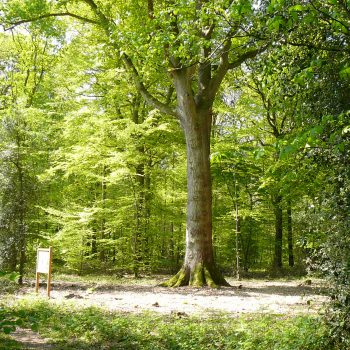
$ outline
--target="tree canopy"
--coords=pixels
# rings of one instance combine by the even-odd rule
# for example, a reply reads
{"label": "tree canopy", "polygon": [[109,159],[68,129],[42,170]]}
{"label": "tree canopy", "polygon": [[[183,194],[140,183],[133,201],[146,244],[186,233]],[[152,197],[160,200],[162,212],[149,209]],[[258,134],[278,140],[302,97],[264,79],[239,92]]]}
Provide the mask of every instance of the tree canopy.
{"label": "tree canopy", "polygon": [[19,271],[21,276],[34,267],[36,247],[49,244],[55,247],[55,268],[84,274],[95,271],[141,274],[152,272],[168,272],[176,274],[164,285],[225,286],[224,273],[246,274],[263,270],[276,275],[317,270],[333,279],[337,298],[349,307],[349,181],[349,53],[350,5],[348,1],[265,1],[231,0],[128,1],[88,0],[45,1],[7,0],[1,6],[0,95],[0,262],[2,270]]}

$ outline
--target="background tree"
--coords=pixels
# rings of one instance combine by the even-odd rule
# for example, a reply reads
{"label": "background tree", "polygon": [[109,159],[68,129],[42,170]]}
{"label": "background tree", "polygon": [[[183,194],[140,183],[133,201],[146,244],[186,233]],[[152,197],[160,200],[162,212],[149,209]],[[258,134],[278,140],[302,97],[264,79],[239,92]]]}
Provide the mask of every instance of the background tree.
{"label": "background tree", "polygon": [[38,189],[36,175],[42,171],[47,147],[45,143],[47,135],[43,133],[45,125],[49,125],[50,121],[45,119],[43,106],[47,101],[47,97],[41,89],[45,72],[49,69],[49,65],[53,62],[51,54],[52,45],[49,38],[42,38],[35,33],[29,33],[25,35],[19,35],[15,38],[4,34],[0,38],[5,49],[4,55],[1,59],[3,70],[1,81],[3,91],[0,114],[1,120],[1,172],[2,178],[1,185],[2,189],[1,202],[1,232],[3,264],[12,271],[18,270],[20,275],[18,283],[22,283],[28,242],[38,236],[40,231],[35,223],[38,213],[35,206],[42,194]]}

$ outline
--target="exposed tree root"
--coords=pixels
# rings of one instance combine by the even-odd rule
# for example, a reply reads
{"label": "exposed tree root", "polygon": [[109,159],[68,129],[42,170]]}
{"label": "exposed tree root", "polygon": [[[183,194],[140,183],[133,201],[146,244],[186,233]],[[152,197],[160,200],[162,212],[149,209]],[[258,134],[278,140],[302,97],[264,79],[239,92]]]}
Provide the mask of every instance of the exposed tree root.
{"label": "exposed tree root", "polygon": [[199,288],[204,286],[208,286],[212,288],[216,288],[220,286],[229,286],[229,284],[223,277],[216,267],[209,267],[199,262],[192,271],[189,267],[183,266],[177,274],[168,280],[162,283],[161,286],[168,287],[173,287],[190,286]]}

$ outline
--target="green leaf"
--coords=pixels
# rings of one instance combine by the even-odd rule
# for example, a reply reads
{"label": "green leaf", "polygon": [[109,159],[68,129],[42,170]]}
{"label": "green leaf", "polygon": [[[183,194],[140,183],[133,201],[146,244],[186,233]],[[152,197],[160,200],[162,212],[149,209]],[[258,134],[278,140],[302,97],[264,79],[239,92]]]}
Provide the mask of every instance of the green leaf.
{"label": "green leaf", "polygon": [[278,31],[279,29],[279,28],[285,24],[285,21],[283,17],[278,15],[279,16],[274,17],[268,24],[269,28]]}
{"label": "green leaf", "polygon": [[250,2],[244,2],[240,4],[238,8],[238,13],[241,15],[247,14],[251,13],[252,9],[251,10]]}
{"label": "green leaf", "polygon": [[342,134],[343,135],[344,135],[350,132],[350,126],[349,125],[347,126],[344,128],[343,127]]}
{"label": "green leaf", "polygon": [[345,150],[345,145],[342,141],[342,143],[339,143],[336,147],[342,154]]}
{"label": "green leaf", "polygon": [[254,156],[256,160],[257,160],[264,156],[265,152],[265,149],[263,148],[259,148],[259,149],[254,151]]}
{"label": "green leaf", "polygon": [[288,8],[288,11],[291,12],[295,11],[299,12],[307,10],[307,8],[302,5],[298,4],[300,5],[295,5]]}
{"label": "green leaf", "polygon": [[343,79],[349,76],[350,74],[350,67],[346,67],[342,69],[339,73],[341,78],[343,78]]}
{"label": "green leaf", "polygon": [[9,334],[14,331],[15,331],[15,327],[13,326],[5,326],[3,327],[3,331],[5,334]]}
{"label": "green leaf", "polygon": [[16,282],[17,282],[20,276],[19,273],[13,272],[12,273],[8,275],[8,277],[11,281]]}
{"label": "green leaf", "polygon": [[289,144],[282,148],[282,149],[280,153],[280,157],[281,159],[285,159],[289,154],[294,152],[296,149],[293,145]]}

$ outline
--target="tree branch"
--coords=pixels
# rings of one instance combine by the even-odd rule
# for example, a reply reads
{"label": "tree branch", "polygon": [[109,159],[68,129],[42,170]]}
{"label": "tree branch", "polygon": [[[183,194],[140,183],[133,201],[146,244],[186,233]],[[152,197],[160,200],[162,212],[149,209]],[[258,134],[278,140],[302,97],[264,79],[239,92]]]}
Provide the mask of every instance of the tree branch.
{"label": "tree branch", "polygon": [[[199,36],[206,40],[206,42],[211,44],[208,46],[203,45],[202,50],[202,54],[203,62],[199,62],[198,73],[198,85],[199,89],[198,93],[198,97],[203,99],[207,99],[208,88],[212,77],[211,72],[211,64],[209,58],[212,53],[211,41],[213,32],[215,28],[216,24],[215,22],[211,23],[209,19],[208,19],[203,27],[199,31]],[[203,3],[208,1],[199,0],[197,5],[197,9],[201,10]]]}
{"label": "tree branch", "polygon": [[53,13],[45,14],[35,17],[28,19],[18,20],[20,21],[9,23],[10,27],[6,28],[4,27],[5,32],[6,31],[11,30],[18,26],[22,24],[38,21],[46,18],[55,17],[64,17],[64,16],[68,17],[72,17],[88,23],[95,24],[99,24],[99,22],[95,21],[95,20],[77,15],[73,13],[67,12],[63,12],[61,13]]}
{"label": "tree branch", "polygon": [[231,48],[231,41],[232,40],[228,39],[225,44],[222,51],[223,53],[221,57],[221,61],[219,66],[215,75],[212,79],[210,85],[210,100],[213,100],[228,70],[238,67],[249,58],[253,58],[268,48],[269,44],[259,48],[251,50],[249,50],[244,53],[239,55],[233,62],[229,62],[229,51]]}
{"label": "tree branch", "polygon": [[[45,18],[54,17],[59,17],[66,16],[76,18],[80,20],[84,21],[88,23],[97,24],[101,25],[104,29],[108,37],[110,31],[109,25],[115,23],[106,17],[100,10],[94,0],[82,0],[82,2],[86,3],[91,9],[95,16],[101,20],[99,21],[77,15],[73,13],[67,12],[45,14],[29,19],[24,19],[14,23],[10,23],[11,27],[4,30],[9,30],[21,24],[40,20]],[[161,112],[177,117],[177,112],[168,105],[163,103],[153,96],[147,89],[144,85],[138,72],[136,68],[130,58],[126,53],[122,53],[121,56],[123,62],[128,71],[130,72],[134,80],[137,89],[148,104],[160,110]],[[115,47],[119,52],[121,51],[119,47]]]}
{"label": "tree branch", "polygon": [[[152,106],[156,108],[163,113],[177,117],[177,113],[168,105],[163,103],[153,96],[147,89],[144,85],[140,76],[137,70],[129,56],[125,53],[121,53],[121,58],[126,68],[131,74],[134,80],[136,88],[140,93],[146,102]],[[109,35],[109,30],[108,25],[113,22],[106,17],[99,9],[96,3],[92,0],[81,0],[87,4],[88,4],[97,17],[99,17],[104,26],[107,35]],[[119,47],[115,48],[119,51],[121,51]],[[153,6],[153,2],[151,0],[151,7]],[[150,3],[147,4],[150,5]]]}
{"label": "tree branch", "polygon": [[[108,31],[108,25],[111,23],[115,24],[114,23],[114,22],[108,19],[105,14],[101,12],[96,3],[92,0],[81,0],[86,3],[100,20],[102,22],[99,24],[103,24],[106,31]],[[108,34],[110,34],[109,32]]]}
{"label": "tree branch", "polygon": [[340,0],[339,2],[341,7],[343,8],[349,17],[350,17],[350,10],[347,4],[347,1],[343,0]]}
{"label": "tree branch", "polygon": [[291,41],[287,39],[280,42],[282,42],[282,43],[297,47],[303,47],[309,49],[313,49],[330,52],[350,52],[348,51],[350,50],[340,46],[338,47],[330,47],[319,45],[312,44],[311,41],[302,43]]}
{"label": "tree branch", "polygon": [[121,58],[128,71],[130,72],[134,80],[135,86],[147,103],[156,108],[163,113],[176,117],[178,116],[175,110],[168,105],[163,103],[157,99],[147,90],[142,81],[133,63],[130,58],[127,54],[123,53]]}
{"label": "tree branch", "polygon": [[152,19],[153,21],[154,17],[154,4],[153,0],[148,0],[148,15],[149,19]]}
{"label": "tree branch", "polygon": [[268,44],[264,46],[256,49],[246,51],[246,52],[242,54],[238,57],[234,61],[229,63],[228,68],[229,69],[233,69],[238,67],[244,62],[248,59],[250,59],[256,57],[258,54],[263,52],[268,48],[269,44]]}
{"label": "tree branch", "polygon": [[[328,13],[325,11],[323,11],[314,4],[313,1],[310,1],[311,6],[318,12],[323,15],[327,18],[329,18],[332,22],[332,20],[338,23],[344,27],[347,31],[348,32],[350,31],[349,26],[344,23],[336,18],[332,16]],[[330,25],[332,24],[328,22],[329,26]]]}
{"label": "tree branch", "polygon": [[213,101],[222,81],[224,78],[229,68],[229,63],[228,58],[229,52],[231,45],[231,38],[230,38],[228,39],[227,39],[224,45],[222,50],[222,54],[220,58],[220,63],[215,75],[212,78],[209,85],[209,101],[211,102]]}

